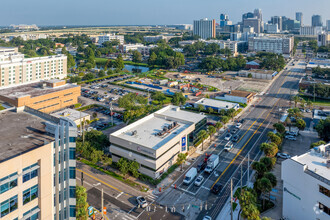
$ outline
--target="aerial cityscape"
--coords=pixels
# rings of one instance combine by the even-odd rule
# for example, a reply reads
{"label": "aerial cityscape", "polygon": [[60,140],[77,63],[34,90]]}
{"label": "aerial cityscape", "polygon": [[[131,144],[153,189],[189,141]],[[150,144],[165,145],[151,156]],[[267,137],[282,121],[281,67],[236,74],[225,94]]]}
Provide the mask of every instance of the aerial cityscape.
{"label": "aerial cityscape", "polygon": [[330,0],[307,1],[301,0],[283,1],[241,0],[224,2],[218,1],[124,1],[120,2],[102,1],[17,1],[3,2],[0,17],[0,147],[0,220],[231,220],[235,219],[260,220],[330,220]]}

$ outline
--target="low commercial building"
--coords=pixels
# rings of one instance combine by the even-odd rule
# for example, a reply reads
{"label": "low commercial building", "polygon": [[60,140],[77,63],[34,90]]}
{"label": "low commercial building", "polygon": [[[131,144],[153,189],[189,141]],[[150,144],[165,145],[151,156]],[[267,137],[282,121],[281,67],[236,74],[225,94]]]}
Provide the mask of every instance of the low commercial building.
{"label": "low commercial building", "polygon": [[330,67],[330,59],[316,58],[315,59],[311,59],[306,66],[306,73],[311,74],[313,69],[313,68],[317,68],[318,67],[322,69],[329,69]]}
{"label": "low commercial building", "polygon": [[78,111],[74,109],[67,108],[57,112],[50,114],[53,116],[57,118],[67,118],[71,120],[77,124],[75,125],[80,125],[81,123],[85,121],[85,122],[90,120],[90,115],[87,113],[80,111]]}
{"label": "low commercial building", "polygon": [[72,220],[76,219],[76,198],[75,194],[76,188],[76,161],[75,156],[77,129],[76,125],[70,120],[65,118],[59,119],[26,107],[17,113],[14,109],[9,109],[0,111],[0,133],[0,171],[0,219],[65,219]]}
{"label": "low commercial building", "polygon": [[294,37],[292,36],[281,36],[283,37],[276,36],[272,36],[266,35],[268,36],[251,37],[248,41],[248,50],[257,52],[262,51],[275,53],[280,54],[291,54],[292,51],[294,46]]}
{"label": "low commercial building", "polygon": [[139,171],[153,178],[158,178],[170,167],[176,163],[177,154],[187,152],[192,144],[197,132],[201,130],[206,125],[206,117],[200,114],[188,112],[180,109],[180,107],[170,105],[131,124],[111,134],[110,135],[110,153],[111,151],[113,161],[117,162],[122,157],[131,160],[135,160],[141,165]]}
{"label": "low commercial building", "polygon": [[265,79],[270,80],[274,78],[278,73],[277,71],[270,70],[256,69],[253,69],[249,70],[240,70],[238,73],[239,76],[244,77],[249,77],[259,79]]}
{"label": "low commercial building", "polygon": [[237,90],[233,90],[228,93],[224,94],[224,96],[218,96],[214,98],[218,99],[225,100],[233,102],[242,103],[248,104],[249,103],[252,101],[255,95],[255,93],[245,91]]}
{"label": "low commercial building", "polygon": [[260,69],[260,62],[254,61],[249,61],[251,62],[247,62],[245,68],[246,69]]}
{"label": "low commercial building", "polygon": [[120,45],[124,44],[124,37],[123,35],[107,34],[103,34],[105,35],[101,35],[97,37],[98,41],[98,44],[101,45],[105,42],[116,40],[118,40]]}
{"label": "low commercial building", "polygon": [[66,81],[54,79],[55,80],[50,80],[41,82],[28,84],[9,88],[0,90],[0,100],[7,102],[12,105],[16,107],[20,107],[27,106],[42,112],[49,113],[78,103],[78,98],[81,94],[81,90],[80,86],[73,84],[66,84]]}
{"label": "low commercial building", "polygon": [[155,36],[144,36],[143,38],[145,42],[152,43],[156,43],[161,40],[163,40],[167,42],[172,38],[176,37],[178,36],[166,35],[157,35]]}
{"label": "low commercial building", "polygon": [[283,182],[283,217],[289,219],[314,219],[325,220],[330,218],[330,159],[329,155],[330,151],[330,144],[322,145],[302,155],[293,157],[282,162],[281,175]]}
{"label": "low commercial building", "polygon": [[235,109],[235,110],[239,109],[239,104],[235,103],[228,102],[219,100],[206,98],[203,98],[194,103],[194,107],[196,108],[200,105],[204,106],[205,110],[209,109],[207,108],[212,108],[214,111],[219,112],[223,109],[227,110],[230,109]]}

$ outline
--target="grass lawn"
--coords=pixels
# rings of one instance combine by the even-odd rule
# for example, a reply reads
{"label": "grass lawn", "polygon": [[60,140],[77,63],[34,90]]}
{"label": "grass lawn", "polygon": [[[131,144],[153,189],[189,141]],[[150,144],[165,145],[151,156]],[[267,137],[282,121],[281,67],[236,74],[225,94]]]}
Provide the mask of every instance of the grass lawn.
{"label": "grass lawn", "polygon": [[310,100],[313,102],[313,105],[320,106],[326,106],[330,107],[330,100],[323,99],[317,98],[315,98],[315,102],[314,103],[314,99],[313,97],[303,96],[299,96],[305,100],[305,101]]}

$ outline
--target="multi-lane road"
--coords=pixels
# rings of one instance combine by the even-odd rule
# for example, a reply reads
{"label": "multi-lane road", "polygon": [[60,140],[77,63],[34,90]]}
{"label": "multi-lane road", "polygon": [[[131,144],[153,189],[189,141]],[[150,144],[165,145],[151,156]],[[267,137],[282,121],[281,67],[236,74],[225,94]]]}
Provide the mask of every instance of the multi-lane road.
{"label": "multi-lane road", "polygon": [[[289,108],[290,98],[297,91],[299,79],[303,76],[304,68],[304,62],[298,61],[293,67],[289,64],[287,69],[274,79],[274,81],[264,95],[258,97],[259,101],[240,117],[245,119],[245,122],[239,131],[240,138],[231,151],[227,152],[223,151],[224,146],[227,142],[223,138],[226,133],[218,136],[206,153],[218,154],[221,162],[210,175],[201,172],[205,179],[201,187],[197,187],[192,183],[188,186],[182,184],[184,174],[174,183],[177,187],[176,189],[172,188],[164,195],[156,201],[164,205],[190,206],[201,207],[202,211],[198,215],[197,219],[202,219],[206,214],[215,219],[227,201],[230,195],[230,179],[233,179],[234,185],[240,184],[241,174],[241,166],[242,168],[243,184],[245,184],[248,176],[246,171],[248,166],[247,154],[250,158],[249,163],[260,158],[261,154],[259,149],[259,145],[267,140],[267,133],[273,129],[272,125],[279,121],[280,116],[284,113],[285,109]],[[223,187],[220,193],[216,195],[209,191],[217,181],[221,183]],[[202,160],[204,156],[191,165],[195,166]],[[180,197],[174,197],[176,191],[180,191]]]}

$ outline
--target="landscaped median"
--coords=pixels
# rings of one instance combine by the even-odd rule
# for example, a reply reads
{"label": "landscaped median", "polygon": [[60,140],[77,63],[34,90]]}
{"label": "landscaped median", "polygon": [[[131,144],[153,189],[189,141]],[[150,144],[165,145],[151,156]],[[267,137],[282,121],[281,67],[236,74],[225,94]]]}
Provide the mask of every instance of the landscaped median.
{"label": "landscaped median", "polygon": [[142,192],[146,192],[150,189],[143,186],[142,185],[120,175],[112,171],[108,170],[105,169],[85,159],[81,158],[77,158],[77,160],[93,168],[118,180],[128,185],[141,191]]}

